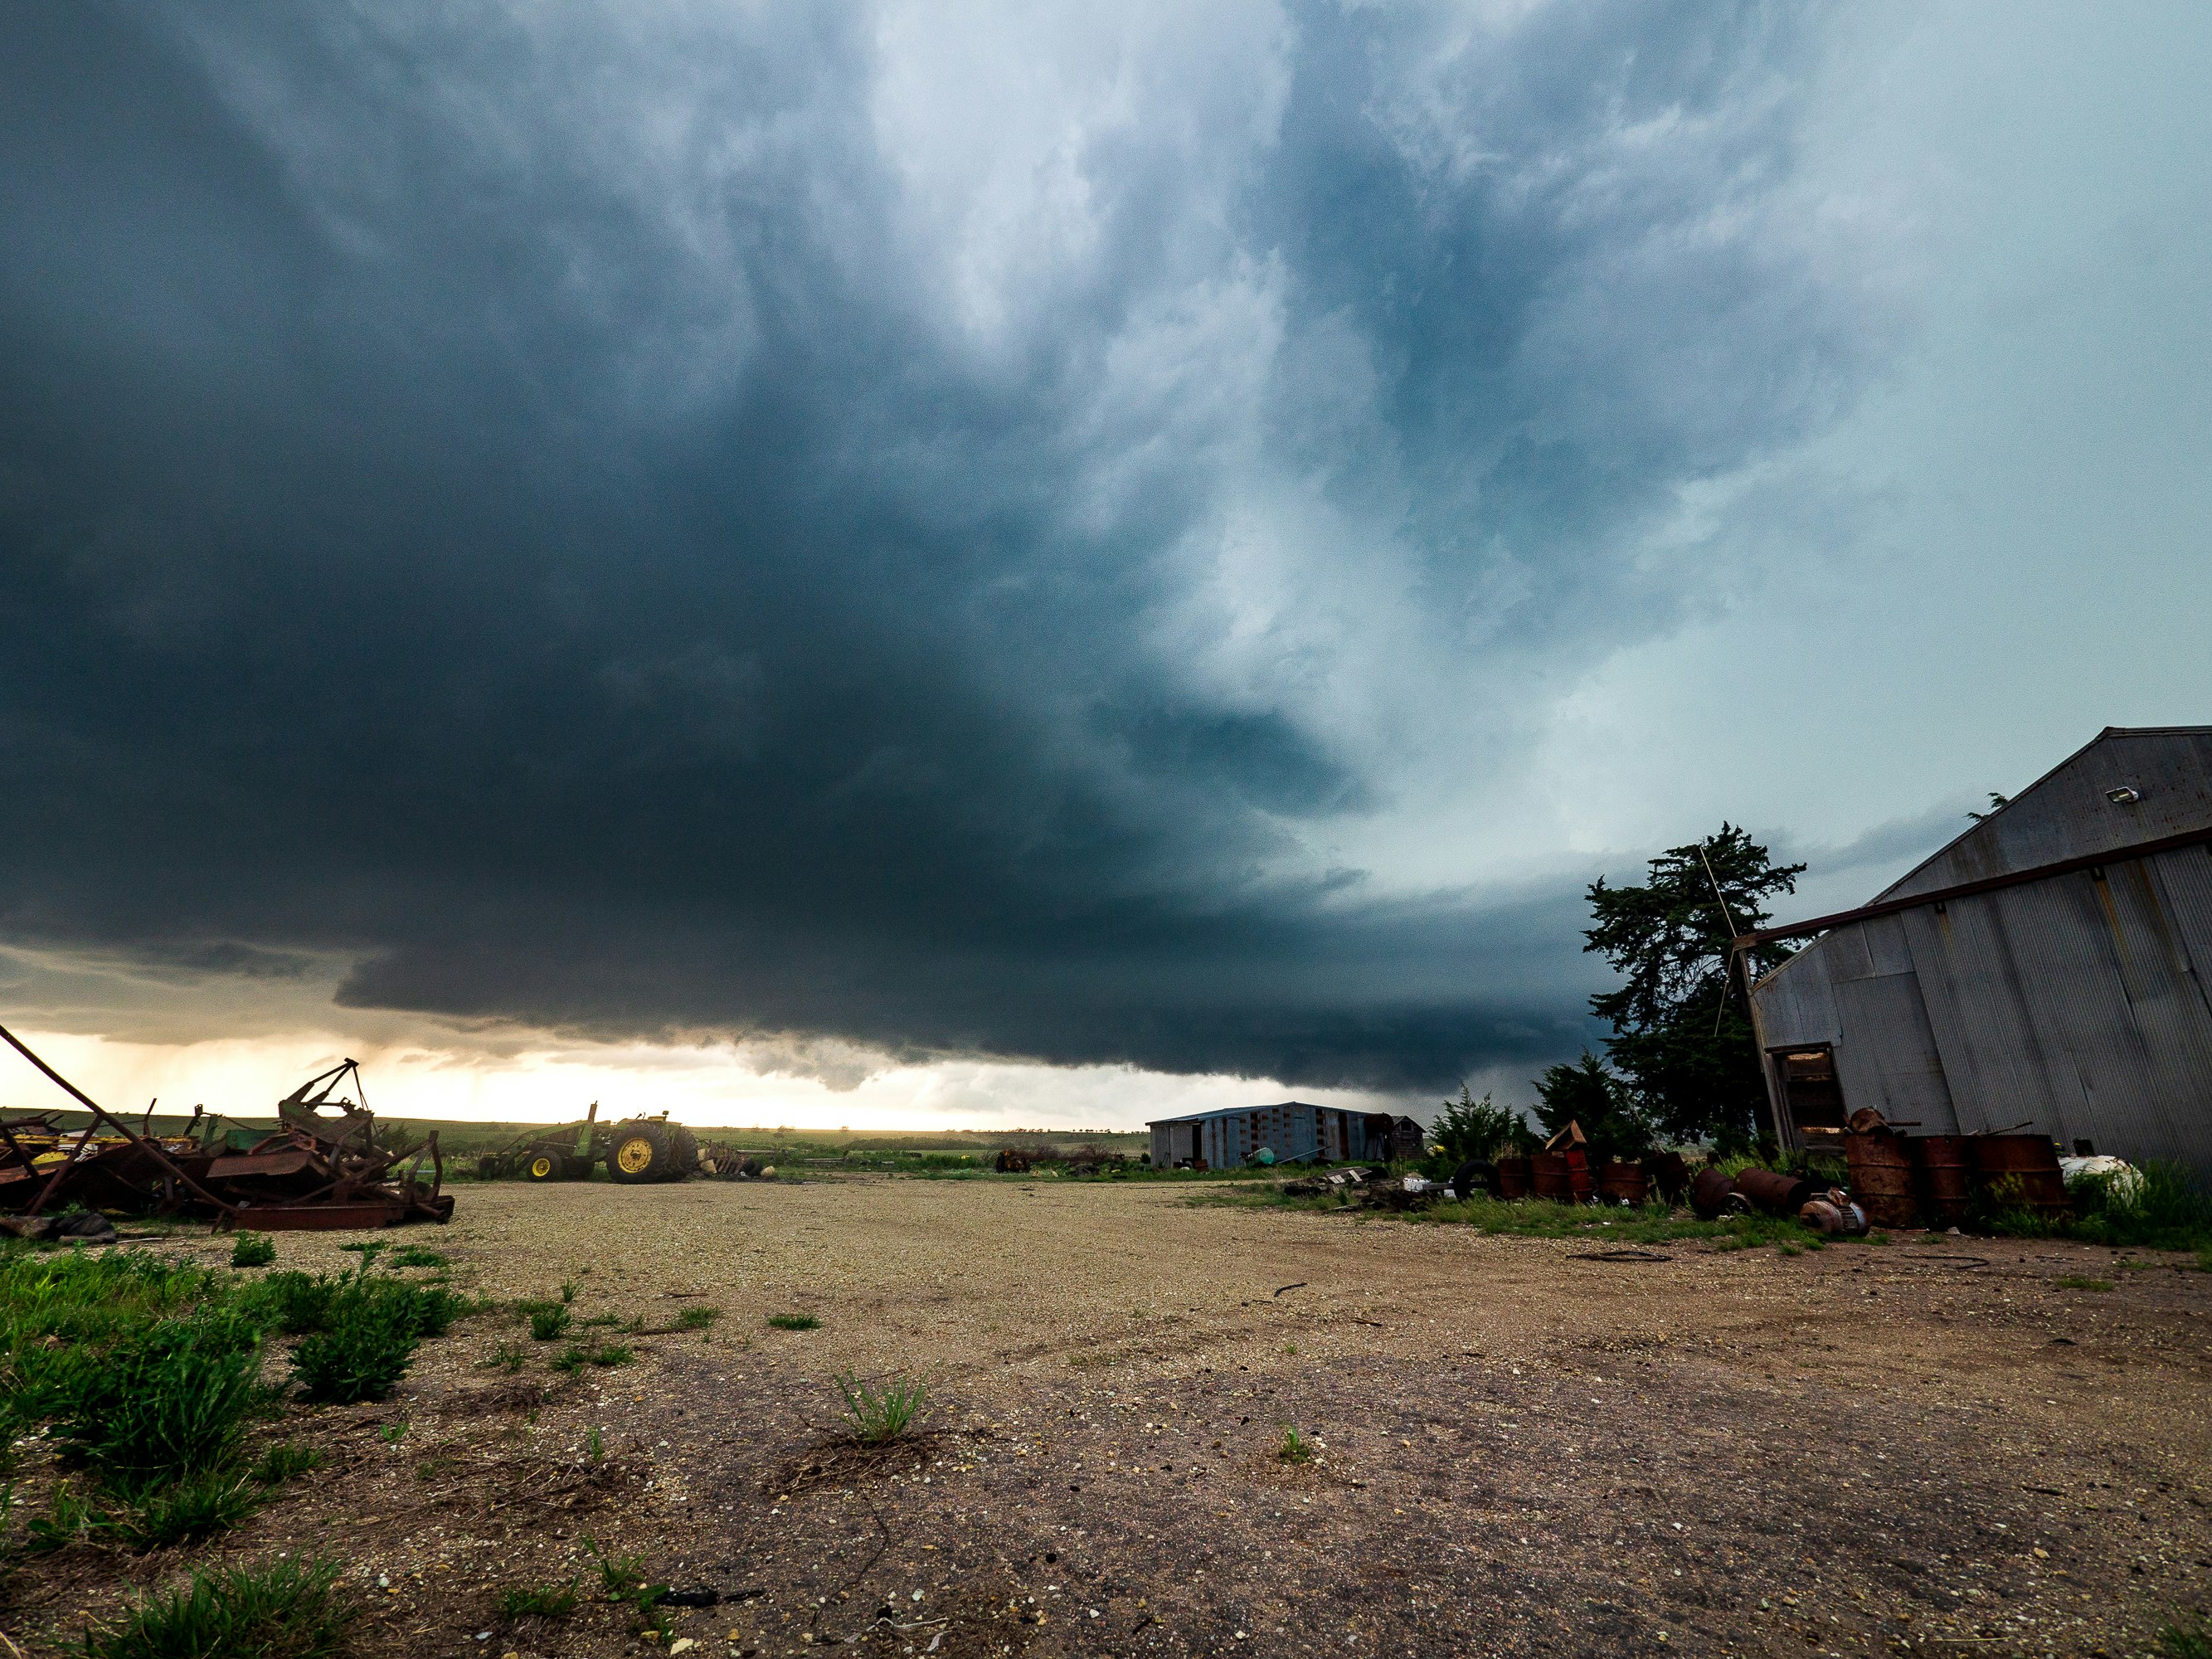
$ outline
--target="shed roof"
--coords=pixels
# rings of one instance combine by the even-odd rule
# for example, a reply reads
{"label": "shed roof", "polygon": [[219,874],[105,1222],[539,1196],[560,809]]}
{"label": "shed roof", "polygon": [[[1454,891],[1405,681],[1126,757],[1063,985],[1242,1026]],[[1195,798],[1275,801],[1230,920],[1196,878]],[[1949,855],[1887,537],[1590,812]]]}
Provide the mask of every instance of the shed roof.
{"label": "shed roof", "polygon": [[1293,1109],[1313,1110],[1328,1109],[1310,1103],[1287,1101],[1266,1104],[1231,1107],[1155,1120],[1147,1121],[1147,1127],[1208,1121],[1223,1117],[1241,1117],[1254,1112]]}

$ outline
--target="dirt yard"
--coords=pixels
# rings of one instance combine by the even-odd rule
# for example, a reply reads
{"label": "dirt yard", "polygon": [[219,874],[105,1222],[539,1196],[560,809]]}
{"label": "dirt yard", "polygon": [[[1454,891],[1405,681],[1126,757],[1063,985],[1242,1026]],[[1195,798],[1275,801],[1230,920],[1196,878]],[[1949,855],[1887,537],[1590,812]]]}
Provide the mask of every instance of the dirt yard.
{"label": "dirt yard", "polygon": [[[414,1376],[386,1406],[299,1413],[289,1431],[333,1456],[209,1555],[335,1554],[369,1606],[356,1645],[367,1655],[585,1656],[657,1651],[597,1589],[585,1537],[694,1596],[658,1650],[709,1659],[840,1649],[874,1656],[1033,1654],[2143,1654],[2166,1619],[2212,1601],[2212,1282],[2189,1262],[2087,1248],[1915,1236],[1796,1255],[1667,1245],[1662,1261],[1589,1259],[1603,1248],[1349,1218],[1192,1205],[1187,1186],[873,1180],[797,1184],[463,1188],[455,1224],[406,1236],[450,1254],[461,1286],[501,1297],[550,1296],[572,1281],[576,1316],[669,1327],[688,1308],[724,1310],[708,1333],[627,1337],[635,1361],[566,1378],[514,1318],[480,1315],[423,1349]],[[8,1631],[33,1650],[75,1642],[86,1614],[112,1609],[119,1585],[175,1577],[185,1557],[109,1557],[77,1546],[17,1573]],[[937,1408],[910,1447],[865,1455],[839,1443],[835,1372],[927,1378]],[[567,1618],[498,1618],[499,1591],[579,1577],[586,1597]],[[284,1266],[350,1265],[333,1237],[283,1237]],[[1310,1462],[1279,1459],[1287,1425],[1316,1447]],[[503,1346],[526,1352],[519,1374],[488,1364]],[[769,1328],[786,1312],[818,1317],[815,1330]]]}

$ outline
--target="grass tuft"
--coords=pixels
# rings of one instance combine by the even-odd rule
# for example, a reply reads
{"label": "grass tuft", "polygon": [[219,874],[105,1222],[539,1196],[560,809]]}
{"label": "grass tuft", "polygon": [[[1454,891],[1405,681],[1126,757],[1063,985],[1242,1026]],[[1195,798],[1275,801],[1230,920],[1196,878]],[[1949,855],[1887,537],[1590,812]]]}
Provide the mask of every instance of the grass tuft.
{"label": "grass tuft", "polygon": [[418,1245],[407,1245],[397,1249],[390,1259],[390,1265],[396,1268],[442,1268],[450,1265],[449,1258],[441,1253]]}
{"label": "grass tuft", "polygon": [[678,1331],[693,1331],[708,1329],[720,1316],[723,1310],[711,1306],[701,1306],[684,1310],[675,1321],[673,1328]]}
{"label": "grass tuft", "polygon": [[1278,1459],[1285,1463],[1300,1464],[1310,1462],[1315,1455],[1314,1443],[1303,1436],[1294,1425],[1285,1424],[1283,1427],[1283,1437],[1277,1453]]}
{"label": "grass tuft", "polygon": [[890,1443],[910,1433],[927,1409],[929,1389],[925,1382],[900,1375],[879,1389],[848,1372],[834,1378],[846,1403],[845,1418],[852,1438],[864,1446]]}
{"label": "grass tuft", "polygon": [[238,1233],[234,1240],[229,1264],[234,1268],[240,1269],[266,1267],[276,1261],[276,1252],[274,1240],[266,1235],[248,1231]]}
{"label": "grass tuft", "polygon": [[817,1329],[821,1325],[817,1317],[808,1314],[778,1314],[769,1316],[766,1323],[772,1328],[789,1331],[803,1331]]}
{"label": "grass tuft", "polygon": [[328,1462],[325,1454],[319,1449],[287,1442],[270,1447],[254,1464],[250,1477],[260,1485],[274,1486],[322,1467]]}
{"label": "grass tuft", "polygon": [[593,1348],[586,1356],[590,1364],[595,1366],[611,1368],[631,1363],[635,1357],[634,1351],[627,1346],[615,1343],[603,1343]]}
{"label": "grass tuft", "polygon": [[555,1304],[535,1304],[524,1305],[532,1340],[540,1342],[550,1342],[564,1336],[570,1328],[572,1316],[568,1305]]}
{"label": "grass tuft", "polygon": [[2167,1626],[2160,1632],[2157,1640],[2160,1659],[2212,1659],[2212,1627],[2201,1619],[2191,1618],[2183,1622]]}
{"label": "grass tuft", "polygon": [[563,1618],[574,1611],[579,1601],[575,1579],[572,1578],[560,1585],[511,1588],[501,1592],[499,1601],[500,1618],[509,1622],[528,1616],[554,1620]]}
{"label": "grass tuft", "polygon": [[215,1656],[239,1656],[240,1659],[330,1659],[342,1651],[352,1608],[336,1594],[337,1563],[279,1560],[250,1567],[196,1571],[188,1584],[168,1594],[149,1595],[119,1625],[85,1632],[87,1659],[215,1659]]}
{"label": "grass tuft", "polygon": [[2065,1289],[2108,1292],[2115,1289],[2114,1281],[2092,1277],[2075,1275],[2064,1275],[2056,1280],[2057,1286]]}
{"label": "grass tuft", "polygon": [[659,1610],[659,1602],[669,1594],[670,1585],[653,1582],[645,1570],[641,1558],[634,1554],[611,1555],[603,1551],[595,1540],[587,1534],[580,1540],[600,1575],[604,1594],[609,1601],[629,1605],[633,1609],[640,1634],[649,1631],[665,1641],[670,1629],[666,1613]]}

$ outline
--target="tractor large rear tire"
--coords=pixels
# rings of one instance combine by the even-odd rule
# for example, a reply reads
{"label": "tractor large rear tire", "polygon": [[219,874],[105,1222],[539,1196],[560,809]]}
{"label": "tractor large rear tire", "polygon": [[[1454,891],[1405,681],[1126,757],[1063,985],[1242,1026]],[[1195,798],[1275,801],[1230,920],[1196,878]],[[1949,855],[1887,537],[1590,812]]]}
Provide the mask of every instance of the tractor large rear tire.
{"label": "tractor large rear tire", "polygon": [[696,1140],[686,1127],[659,1119],[636,1120],[617,1125],[610,1136],[606,1157],[608,1173],[615,1182],[625,1184],[643,1184],[681,1180],[697,1166]]}

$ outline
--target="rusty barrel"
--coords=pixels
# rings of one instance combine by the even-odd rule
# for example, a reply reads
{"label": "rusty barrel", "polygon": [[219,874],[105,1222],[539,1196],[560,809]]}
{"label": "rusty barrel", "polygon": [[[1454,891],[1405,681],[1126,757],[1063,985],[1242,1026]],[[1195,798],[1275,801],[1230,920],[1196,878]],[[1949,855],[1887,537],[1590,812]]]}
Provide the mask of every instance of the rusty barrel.
{"label": "rusty barrel", "polygon": [[1691,1183],[1690,1194],[1692,1207],[1699,1217],[1710,1220],[1717,1218],[1725,1212],[1735,1192],[1734,1182],[1717,1169],[1708,1167],[1698,1172]]}
{"label": "rusty barrel", "polygon": [[1579,1203],[1589,1200],[1594,1194],[1595,1184],[1587,1155],[1579,1146],[1570,1146],[1564,1154],[1568,1171],[1570,1193],[1572,1201]]}
{"label": "rusty barrel", "polygon": [[1532,1188],[1535,1197],[1561,1202],[1571,1202],[1573,1195],[1567,1156],[1560,1154],[1536,1153],[1529,1158]]}
{"label": "rusty barrel", "polygon": [[2047,1136],[2030,1133],[1984,1135],[1969,1138],[1976,1176],[1992,1205],[2002,1209],[2020,1208],[2042,1218],[2055,1219],[2069,1212],[2069,1200],[2054,1143]]}
{"label": "rusty barrel", "polygon": [[1964,1225],[1970,1214],[1971,1145],[1969,1137],[1956,1135],[1933,1135],[1911,1138],[1906,1144],[1915,1168],[1918,1195],[1932,1225],[1945,1227]]}
{"label": "rusty barrel", "polygon": [[1844,1137],[1851,1196],[1875,1225],[1905,1229],[1919,1225],[1920,1215],[1911,1156],[1901,1136],[1883,1129],[1869,1133],[1854,1133]]}
{"label": "rusty barrel", "polygon": [[1640,1206],[1647,1200],[1650,1183],[1642,1164],[1613,1159],[1601,1167],[1597,1180],[1597,1192],[1609,1204],[1626,1204]]}
{"label": "rusty barrel", "polygon": [[1771,1215],[1793,1218],[1806,1201],[1818,1194],[1820,1189],[1815,1182],[1764,1169],[1748,1168],[1739,1172],[1735,1178],[1735,1189],[1758,1208]]}
{"label": "rusty barrel", "polygon": [[1680,1152],[1669,1151],[1648,1157],[1643,1163],[1649,1183],[1669,1203],[1679,1202],[1691,1185],[1691,1176],[1686,1162]]}
{"label": "rusty barrel", "polygon": [[1528,1197],[1532,1188],[1531,1159],[1524,1156],[1508,1156],[1497,1160],[1497,1188],[1498,1198],[1509,1200]]}

